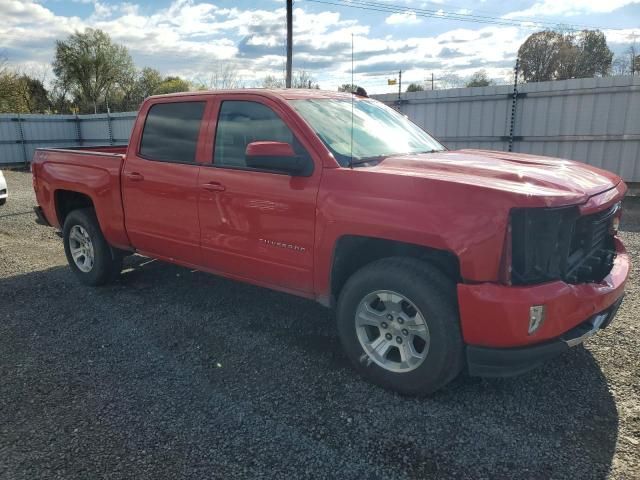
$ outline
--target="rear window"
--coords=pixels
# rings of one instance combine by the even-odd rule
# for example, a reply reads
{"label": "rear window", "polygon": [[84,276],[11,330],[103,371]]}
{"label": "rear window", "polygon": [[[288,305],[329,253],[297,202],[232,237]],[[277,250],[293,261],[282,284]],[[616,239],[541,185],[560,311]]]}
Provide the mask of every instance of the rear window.
{"label": "rear window", "polygon": [[205,106],[205,102],[176,102],[157,104],[152,106],[148,113],[143,131],[140,151],[140,155],[149,159],[162,161],[186,163],[194,163],[199,133]]}

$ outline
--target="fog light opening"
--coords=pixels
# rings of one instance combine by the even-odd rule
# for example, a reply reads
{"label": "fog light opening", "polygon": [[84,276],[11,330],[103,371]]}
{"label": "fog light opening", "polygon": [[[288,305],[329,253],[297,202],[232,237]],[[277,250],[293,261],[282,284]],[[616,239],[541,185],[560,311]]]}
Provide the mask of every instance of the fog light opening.
{"label": "fog light opening", "polygon": [[531,306],[530,309],[529,321],[528,334],[531,335],[537,331],[544,322],[545,314],[545,305],[538,305],[536,306]]}
{"label": "fog light opening", "polygon": [[614,236],[618,234],[619,230],[620,221],[620,217],[614,217],[612,221],[610,230],[610,234],[614,235]]}

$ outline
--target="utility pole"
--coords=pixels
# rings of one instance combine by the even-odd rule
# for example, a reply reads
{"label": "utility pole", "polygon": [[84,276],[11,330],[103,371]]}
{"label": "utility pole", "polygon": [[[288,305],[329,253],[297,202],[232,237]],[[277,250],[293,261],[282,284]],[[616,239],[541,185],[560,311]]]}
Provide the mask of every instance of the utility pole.
{"label": "utility pole", "polygon": [[286,72],[286,80],[285,84],[286,88],[291,88],[292,78],[292,33],[293,29],[292,20],[292,16],[293,0],[287,0],[287,4],[286,6],[287,10],[286,14],[287,28],[287,49]]}
{"label": "utility pole", "polygon": [[431,73],[431,90],[434,90],[434,75],[435,74]]}
{"label": "utility pole", "polygon": [[399,101],[401,99],[402,85],[402,72],[400,69],[399,74],[399,86],[398,97]]}

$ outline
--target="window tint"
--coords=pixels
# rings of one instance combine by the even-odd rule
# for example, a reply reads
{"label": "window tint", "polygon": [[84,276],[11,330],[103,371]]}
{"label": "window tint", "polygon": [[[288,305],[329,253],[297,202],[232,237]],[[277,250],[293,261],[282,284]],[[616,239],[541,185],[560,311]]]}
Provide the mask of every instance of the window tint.
{"label": "window tint", "polygon": [[164,161],[194,163],[200,126],[206,102],[180,102],[178,103],[165,103],[152,106],[147,116],[143,132],[140,150],[141,155],[150,159]]}
{"label": "window tint", "polygon": [[247,144],[257,141],[274,141],[285,142],[293,145],[295,150],[294,138],[292,133],[283,121],[269,108],[259,103],[248,101],[224,101],[221,107],[218,119],[215,141],[214,164],[220,166],[246,167],[245,154]]}

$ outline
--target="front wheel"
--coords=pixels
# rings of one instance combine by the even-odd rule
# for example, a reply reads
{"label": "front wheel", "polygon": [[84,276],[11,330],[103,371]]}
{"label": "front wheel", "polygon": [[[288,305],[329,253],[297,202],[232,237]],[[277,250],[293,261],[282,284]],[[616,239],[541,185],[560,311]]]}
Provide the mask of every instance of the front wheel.
{"label": "front wheel", "polygon": [[463,344],[460,332],[454,283],[429,264],[416,259],[396,257],[379,260],[364,267],[353,275],[342,290],[338,303],[337,314],[339,336],[347,354],[356,368],[364,377],[377,384],[408,395],[421,395],[431,393],[445,385],[459,373],[463,365]]}
{"label": "front wheel", "polygon": [[122,257],[113,251],[102,234],[97,218],[93,209],[82,209],[72,211],[65,220],[63,230],[63,236],[65,252],[69,265],[76,276],[83,284],[94,286],[103,285],[114,279],[120,273],[122,266]]}

